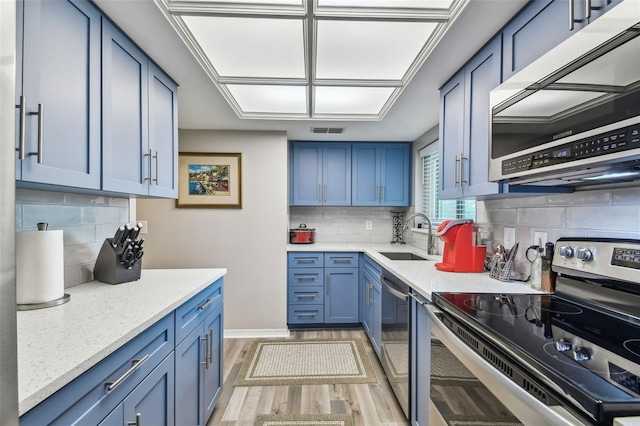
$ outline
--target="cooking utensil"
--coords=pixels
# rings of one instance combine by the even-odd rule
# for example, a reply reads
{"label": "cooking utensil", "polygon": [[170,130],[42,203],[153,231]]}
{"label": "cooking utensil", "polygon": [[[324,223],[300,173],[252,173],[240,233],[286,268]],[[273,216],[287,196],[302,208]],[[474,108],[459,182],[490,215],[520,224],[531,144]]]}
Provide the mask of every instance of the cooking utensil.
{"label": "cooking utensil", "polygon": [[112,245],[114,248],[118,247],[121,243],[121,241],[125,232],[125,228],[124,226],[120,226],[116,231],[112,239]]}
{"label": "cooking utensil", "polygon": [[519,242],[516,242],[512,248],[509,252],[508,256],[506,261],[509,263],[513,263],[515,259],[519,246]]}

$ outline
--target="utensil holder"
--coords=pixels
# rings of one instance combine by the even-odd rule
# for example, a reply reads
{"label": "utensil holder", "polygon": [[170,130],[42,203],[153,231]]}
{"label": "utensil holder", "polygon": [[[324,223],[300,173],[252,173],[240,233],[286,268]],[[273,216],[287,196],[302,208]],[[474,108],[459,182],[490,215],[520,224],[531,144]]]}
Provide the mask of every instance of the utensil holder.
{"label": "utensil holder", "polygon": [[490,277],[502,281],[511,281],[511,269],[514,262],[508,261],[509,262],[503,261],[498,261],[493,264],[490,273]]}
{"label": "utensil holder", "polygon": [[118,284],[133,281],[140,279],[141,273],[141,260],[135,263],[131,269],[126,268],[122,263],[123,248],[114,248],[112,242],[112,238],[106,238],[99,253],[94,269],[94,278],[105,283]]}

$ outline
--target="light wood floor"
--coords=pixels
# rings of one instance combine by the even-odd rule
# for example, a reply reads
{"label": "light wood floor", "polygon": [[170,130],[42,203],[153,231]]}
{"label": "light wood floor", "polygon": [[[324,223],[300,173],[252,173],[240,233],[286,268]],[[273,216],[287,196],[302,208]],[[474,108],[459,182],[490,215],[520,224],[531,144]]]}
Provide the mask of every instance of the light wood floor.
{"label": "light wood floor", "polygon": [[[355,426],[405,426],[409,424],[395,398],[381,366],[365,332],[359,328],[358,330],[328,330],[291,332],[291,338],[300,339],[329,338],[361,338],[378,379],[378,383],[370,384],[350,384],[234,387],[233,384],[247,353],[254,339],[224,339],[224,382],[223,391],[211,418],[206,426],[253,426],[257,414],[352,414]],[[445,421],[436,407],[436,403],[444,413],[471,414],[477,410],[483,411],[495,404],[501,406],[500,402],[483,399],[480,403],[472,401],[475,397],[464,388],[448,387],[445,389],[432,389],[433,394],[430,403],[430,426],[446,426]]]}

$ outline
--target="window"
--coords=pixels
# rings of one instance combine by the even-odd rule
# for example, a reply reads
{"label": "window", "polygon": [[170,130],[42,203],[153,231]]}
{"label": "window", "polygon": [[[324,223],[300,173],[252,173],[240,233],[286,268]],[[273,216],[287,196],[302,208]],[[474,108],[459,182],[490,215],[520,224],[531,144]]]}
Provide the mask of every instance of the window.
{"label": "window", "polygon": [[439,169],[439,154],[437,141],[420,150],[420,156],[422,160],[423,171],[422,182],[422,213],[426,214],[434,223],[439,223],[448,219],[476,219],[476,204],[475,200],[439,200],[439,180],[440,176]]}

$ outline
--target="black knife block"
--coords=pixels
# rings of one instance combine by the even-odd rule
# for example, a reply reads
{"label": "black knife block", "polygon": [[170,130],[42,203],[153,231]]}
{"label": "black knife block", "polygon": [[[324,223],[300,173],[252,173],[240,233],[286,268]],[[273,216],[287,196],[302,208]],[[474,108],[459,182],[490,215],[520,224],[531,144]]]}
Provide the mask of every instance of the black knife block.
{"label": "black knife block", "polygon": [[122,261],[123,247],[114,248],[112,244],[112,238],[107,238],[103,243],[94,267],[94,279],[111,284],[118,284],[138,280],[141,274],[141,269],[142,259],[135,263],[131,269],[127,269],[121,262]]}

